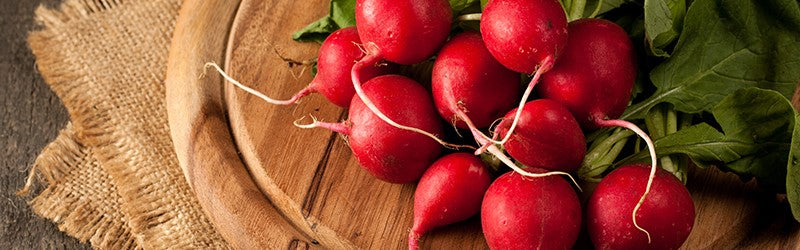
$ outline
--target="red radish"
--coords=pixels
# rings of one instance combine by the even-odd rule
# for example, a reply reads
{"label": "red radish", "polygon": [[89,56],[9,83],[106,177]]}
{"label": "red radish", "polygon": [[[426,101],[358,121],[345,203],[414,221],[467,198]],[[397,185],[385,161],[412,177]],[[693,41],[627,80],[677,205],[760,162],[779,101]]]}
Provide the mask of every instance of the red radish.
{"label": "red radish", "polygon": [[567,21],[566,16],[558,0],[492,0],[487,3],[481,17],[480,24],[480,29],[489,51],[504,66],[517,72],[526,73],[531,73],[535,72],[548,61],[554,62],[566,45],[567,39]]}
{"label": "red radish", "polygon": [[[634,215],[650,191],[653,177],[657,168],[656,155],[652,141],[648,135],[634,124],[623,120],[617,120],[623,112],[629,101],[636,74],[635,51],[629,38],[622,28],[610,21],[599,19],[588,18],[574,21],[569,24],[569,37],[566,49],[562,54],[558,62],[551,71],[544,75],[538,91],[543,98],[551,99],[562,103],[570,110],[584,129],[591,130],[601,127],[619,126],[632,130],[645,141],[651,157],[652,167],[651,173],[643,194],[634,210]],[[647,229],[641,227],[634,221],[636,227],[647,234]]]}
{"label": "red radish", "polygon": [[[526,166],[568,172],[576,171],[583,159],[586,151],[586,144],[584,136],[579,125],[568,109],[558,102],[546,99],[538,99],[525,104],[519,120],[519,125],[504,146],[509,155]],[[505,134],[508,130],[509,124],[517,110],[513,110],[506,114],[505,118],[497,127],[497,134]]]}
{"label": "red radish", "polygon": [[570,185],[562,178],[555,176],[536,178],[523,177],[515,172],[508,172],[494,181],[489,188],[484,197],[481,210],[481,219],[483,232],[490,249],[569,249],[576,242],[581,226],[581,208],[577,195]]}
{"label": "red radish", "polygon": [[409,235],[409,249],[418,249],[418,241],[423,234],[436,227],[447,225],[468,219],[479,212],[484,194],[491,183],[490,172],[480,159],[470,153],[455,153],[443,157],[432,164],[423,175],[417,186],[414,197],[414,220],[413,227]]}
{"label": "red radish", "polygon": [[[437,57],[432,74],[432,88],[434,99],[440,114],[446,119],[454,122],[458,121],[457,126],[469,128],[478,143],[484,148],[491,147],[491,143],[498,143],[479,131],[478,127],[488,126],[505,111],[513,107],[515,99],[518,95],[519,75],[505,68],[493,59],[482,41],[480,34],[472,32],[466,32],[456,36],[444,46]],[[489,151],[514,170],[526,176],[535,177],[556,174],[569,174],[561,172],[541,174],[528,173],[519,168],[498,149],[494,147]],[[582,137],[582,132],[578,128],[577,133]]]}
{"label": "red radish", "polygon": [[612,22],[601,19],[581,19],[569,23],[569,40],[565,50],[552,70],[543,76],[537,91],[542,97],[558,101],[567,106],[582,126],[589,131],[602,126],[597,122],[608,119],[616,119],[623,113],[629,102],[634,81],[636,76],[635,53],[633,46],[626,32],[620,27]]}
{"label": "red radish", "polygon": [[589,200],[587,208],[588,231],[594,245],[597,249],[678,249],[688,237],[692,229],[695,217],[694,204],[686,187],[672,174],[659,168],[652,183],[653,190],[642,205],[636,217],[641,226],[647,229],[652,239],[648,244],[648,235],[637,230],[632,223],[632,213],[635,203],[644,192],[644,183],[649,174],[649,166],[645,164],[635,164],[621,167],[613,171],[601,180]]}
{"label": "red radish", "polygon": [[[374,115],[355,95],[349,109],[349,121],[338,123],[327,123],[316,121],[307,125],[296,125],[302,128],[322,127],[347,135],[350,147],[359,164],[368,172],[379,179],[393,183],[408,183],[419,179],[427,167],[440,155],[442,148],[437,142],[423,135],[413,132],[401,130],[387,124]],[[429,133],[436,134],[442,134],[443,126],[440,119],[437,115],[429,93],[418,83],[406,77],[397,75],[384,75],[372,79],[365,84],[364,89],[365,93],[374,99],[377,107],[387,111],[387,115],[397,120],[425,130]]]}
{"label": "red radish", "polygon": [[[354,64],[364,56],[363,52],[356,44],[361,42],[355,27],[348,27],[336,31],[330,34],[322,44],[319,50],[317,63],[318,71],[313,81],[306,87],[287,100],[276,100],[243,85],[228,75],[217,65],[213,63],[207,63],[205,67],[215,67],[226,79],[244,90],[261,98],[270,103],[280,105],[286,105],[293,104],[303,97],[311,93],[318,92],[331,102],[341,107],[348,107],[355,93],[352,84],[349,73]],[[370,79],[376,76],[386,74],[393,71],[392,67],[386,64],[377,64],[373,67],[367,67],[363,70],[365,79]]]}
{"label": "red radish", "polygon": [[468,128],[475,137],[482,137],[490,142],[493,140],[480,132],[477,128],[487,127],[507,110],[511,109],[519,95],[519,75],[505,68],[496,61],[487,50],[478,32],[465,32],[454,37],[445,45],[439,53],[434,64],[432,75],[432,91],[437,108],[441,116],[461,128]]}
{"label": "red radish", "polygon": [[450,32],[452,17],[449,1],[445,0],[357,0],[355,11],[357,28],[363,45],[374,44],[366,47],[370,56],[383,58],[389,61],[405,65],[418,63],[432,56],[441,46],[445,41]]}
{"label": "red radish", "polygon": [[[317,74],[313,82],[307,88],[321,93],[331,102],[341,107],[348,107],[355,93],[353,89],[349,72],[353,65],[365,55],[361,49],[357,45],[361,40],[355,27],[347,27],[339,30],[331,34],[323,43],[320,48],[317,64]],[[384,75],[392,71],[392,67],[385,64],[375,64],[374,67],[366,67],[363,72],[363,76],[368,80],[380,75]]]}
{"label": "red radish", "polygon": [[[487,3],[481,17],[480,29],[488,49],[494,57],[503,65],[508,68],[521,73],[534,74],[518,105],[518,111],[508,131],[500,142],[492,140],[492,143],[503,144],[507,141],[517,125],[522,108],[542,74],[549,71],[566,44],[567,40],[567,19],[559,0],[492,0]],[[480,153],[488,146],[483,146],[475,152]]]}
{"label": "red radish", "polygon": [[365,94],[361,87],[364,68],[373,65],[384,59],[388,61],[403,64],[412,64],[421,62],[430,57],[440,48],[447,38],[450,32],[452,17],[449,0],[357,0],[355,9],[356,25],[362,42],[367,55],[354,65],[351,71],[352,83],[357,95],[376,116],[390,125],[397,128],[422,134],[431,138],[443,145],[452,146],[434,135],[422,129],[406,124],[401,125],[384,114]]}
{"label": "red radish", "polygon": [[[440,115],[447,121],[454,122],[458,128],[470,129],[485,128],[507,111],[513,108],[516,100],[519,96],[519,74],[505,68],[495,60],[486,48],[478,32],[465,32],[454,37],[440,50],[435,61],[431,80],[434,100]],[[468,126],[470,120],[474,126]]]}

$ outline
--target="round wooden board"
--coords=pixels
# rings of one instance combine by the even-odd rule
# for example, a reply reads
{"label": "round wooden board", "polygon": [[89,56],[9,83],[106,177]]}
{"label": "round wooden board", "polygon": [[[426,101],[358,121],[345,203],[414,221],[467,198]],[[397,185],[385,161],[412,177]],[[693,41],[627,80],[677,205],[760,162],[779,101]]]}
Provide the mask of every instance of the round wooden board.
{"label": "round wooden board", "polygon": [[[291,122],[304,116],[313,115],[327,121],[342,120],[346,111],[329,103],[319,95],[308,96],[298,105],[274,106],[222,82],[218,74],[210,72],[200,79],[204,62],[224,62],[225,68],[233,77],[272,97],[287,98],[307,85],[313,78],[299,68],[291,68],[275,53],[275,49],[285,57],[303,60],[315,58],[319,44],[291,41],[291,33],[326,14],[329,1],[243,0],[240,5],[237,1],[186,1],[181,12],[171,50],[167,81],[167,90],[170,125],[178,156],[187,178],[215,226],[226,239],[238,248],[275,248],[317,244],[326,248],[405,248],[407,234],[412,222],[413,185],[398,185],[381,182],[361,170],[341,137],[322,129],[305,130],[294,127]],[[736,176],[711,169],[692,171],[688,185],[696,205],[697,217],[694,229],[684,248],[800,248],[800,226],[793,219],[786,203],[776,203],[773,195],[760,191],[753,182],[743,184]],[[477,217],[467,221],[433,231],[423,240],[422,248],[486,248]],[[577,248],[589,248],[588,240],[583,236]]]}

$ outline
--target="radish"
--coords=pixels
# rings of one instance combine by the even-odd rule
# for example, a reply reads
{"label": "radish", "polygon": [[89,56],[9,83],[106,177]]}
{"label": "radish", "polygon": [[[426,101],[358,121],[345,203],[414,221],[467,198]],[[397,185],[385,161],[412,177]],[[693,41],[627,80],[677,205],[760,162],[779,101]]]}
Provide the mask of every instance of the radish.
{"label": "radish", "polygon": [[407,124],[401,125],[383,113],[366,95],[361,87],[364,69],[385,60],[405,65],[419,63],[432,56],[440,48],[447,38],[451,29],[452,13],[448,0],[357,0],[355,9],[356,25],[360,37],[367,55],[353,66],[351,72],[352,83],[357,95],[369,110],[382,120],[394,127],[405,130],[422,134],[431,138],[443,145],[454,147],[459,147],[447,143],[436,136],[424,130]]}
{"label": "radish", "polygon": [[432,73],[432,89],[434,101],[441,116],[460,128],[470,129],[473,135],[490,139],[477,129],[487,127],[494,121],[502,116],[504,112],[512,108],[519,95],[519,75],[505,68],[496,61],[487,50],[478,32],[466,32],[453,37],[442,49],[437,56]]}
{"label": "radish", "polygon": [[[567,19],[559,0],[492,0],[487,3],[481,16],[480,30],[489,51],[497,61],[506,67],[517,72],[534,75],[518,104],[518,111],[508,131],[501,141],[490,141],[496,144],[505,144],[517,125],[523,107],[542,74],[550,70],[567,43]],[[476,151],[477,155],[489,146],[484,145]]]}
{"label": "radish", "polygon": [[[509,155],[526,166],[568,172],[576,171],[583,159],[586,151],[586,144],[584,136],[578,123],[566,107],[555,101],[544,99],[538,99],[525,104],[519,120],[519,125],[504,146]],[[505,118],[497,127],[497,134],[504,134],[508,131],[509,123],[514,117],[516,110],[512,110],[506,114]]]}
{"label": "radish", "polygon": [[692,229],[695,217],[694,204],[686,187],[672,174],[659,168],[652,183],[653,190],[642,205],[636,217],[637,221],[649,231],[649,235],[639,232],[631,222],[632,218],[631,212],[636,201],[643,194],[645,181],[649,174],[649,166],[644,164],[635,164],[621,167],[613,171],[601,180],[590,198],[587,207],[587,217],[589,234],[593,243],[597,249],[678,249],[688,237]]}
{"label": "radish", "polygon": [[468,219],[479,212],[484,194],[491,183],[490,172],[480,159],[470,153],[455,153],[443,157],[432,164],[423,175],[417,186],[414,197],[414,221],[412,229],[409,235],[409,249],[418,249],[418,242],[421,236],[433,228],[450,224]]}
{"label": "radish", "polygon": [[480,30],[489,51],[501,64],[510,69],[522,73],[533,73],[541,70],[542,66],[554,63],[566,44],[567,40],[567,21],[566,16],[558,0],[492,0],[487,3],[480,19]]}
{"label": "radish", "polygon": [[[644,192],[633,210],[634,216],[651,189],[652,179],[656,171],[656,155],[653,143],[649,136],[636,125],[625,120],[617,120],[628,104],[636,75],[635,52],[631,42],[625,31],[613,22],[600,19],[588,18],[574,21],[569,24],[569,37],[566,48],[555,66],[544,76],[538,90],[541,97],[561,102],[569,109],[584,129],[591,130],[601,127],[619,126],[632,130],[646,142],[651,158],[652,170]],[[649,235],[647,229],[643,228],[634,220],[634,227]]]}
{"label": "radish", "polygon": [[[447,120],[455,122],[456,126],[469,128],[473,136],[482,149],[491,148],[490,152],[514,170],[526,176],[535,177],[546,176],[554,174],[569,174],[562,172],[555,172],[542,174],[528,173],[518,167],[496,147],[492,147],[492,143],[499,143],[480,132],[477,128],[488,126],[506,110],[511,109],[519,93],[518,85],[519,81],[519,75],[505,68],[496,61],[486,48],[479,33],[466,32],[456,36],[444,46],[438,55],[432,72],[432,90],[435,102],[441,116]],[[585,145],[581,131],[577,129],[577,133],[581,138],[580,154],[577,159],[579,164],[585,150]],[[578,166],[578,164],[571,164],[569,168]],[[571,116],[567,110],[564,114]],[[475,154],[481,154],[480,150]]]}
{"label": "radish", "polygon": [[581,226],[581,207],[576,193],[564,179],[556,176],[537,178],[526,178],[515,172],[508,172],[495,180],[488,189],[483,199],[481,211],[481,220],[483,232],[490,249],[569,249],[577,240]]}
{"label": "radish", "polygon": [[[318,72],[311,83],[287,100],[275,100],[240,83],[228,75],[217,65],[213,63],[207,63],[205,67],[214,67],[226,79],[238,87],[272,104],[281,105],[288,105],[293,104],[303,97],[311,93],[318,92],[331,102],[340,107],[348,107],[355,93],[349,75],[349,71],[356,62],[365,55],[357,45],[360,41],[356,27],[347,27],[331,33],[322,44],[319,50],[317,64]],[[370,79],[376,76],[386,74],[393,71],[393,67],[387,64],[375,64],[375,67],[365,67],[364,72],[365,79]]]}
{"label": "radish", "polygon": [[[353,96],[349,111],[349,121],[338,123],[326,123],[315,120],[310,124],[302,125],[295,122],[296,126],[303,128],[322,127],[348,136],[348,141],[353,154],[361,166],[368,172],[379,179],[393,183],[408,183],[419,179],[425,170],[441,153],[442,147],[435,141],[423,135],[413,132],[401,130],[387,124],[374,115],[357,96]],[[375,100],[375,106],[387,111],[387,115],[397,120],[423,129],[429,133],[436,134],[442,134],[443,128],[441,121],[437,115],[431,98],[427,91],[418,83],[406,77],[397,75],[386,75],[376,77],[367,82],[364,87],[364,92]]]}
{"label": "radish", "polygon": [[590,130],[605,126],[600,124],[604,120],[617,118],[621,116],[629,102],[634,81],[636,76],[635,53],[633,46],[625,31],[620,27],[612,22],[601,19],[580,19],[569,23],[569,35],[568,45],[556,64],[548,73],[544,75],[537,91],[542,97],[558,101],[565,105],[574,115],[583,128]]}

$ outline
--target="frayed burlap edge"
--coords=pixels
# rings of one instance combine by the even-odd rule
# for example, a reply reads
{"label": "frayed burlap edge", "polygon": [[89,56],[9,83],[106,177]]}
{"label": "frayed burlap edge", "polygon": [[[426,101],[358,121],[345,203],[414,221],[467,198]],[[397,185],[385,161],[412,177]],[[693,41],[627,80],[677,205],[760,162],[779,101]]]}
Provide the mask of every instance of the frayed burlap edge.
{"label": "frayed burlap edge", "polygon": [[88,17],[93,13],[100,12],[106,10],[112,9],[121,5],[123,1],[119,0],[67,0],[60,5],[58,9],[52,9],[41,6],[36,10],[36,21],[41,25],[49,28],[56,29],[72,20],[74,20]]}
{"label": "frayed burlap edge", "polygon": [[[94,171],[104,175],[108,175],[96,162],[93,152],[76,141],[74,128],[69,123],[54,141],[49,144],[36,159],[25,187],[18,194],[25,195],[35,182],[40,183],[41,177],[47,186],[37,197],[30,201],[33,212],[56,223],[59,229],[85,243],[87,239],[95,248],[104,249],[141,249],[130,232],[130,228],[126,223],[124,216],[106,214],[88,199],[94,197],[83,197],[82,193],[86,193],[85,186],[74,178],[77,175]],[[118,199],[119,195],[112,189],[107,195]]]}
{"label": "frayed burlap edge", "polygon": [[[171,198],[153,195],[152,185],[160,180],[144,180],[131,166],[134,160],[130,158],[130,152],[134,152],[122,131],[114,127],[109,113],[116,108],[106,103],[91,102],[92,97],[82,84],[93,81],[87,77],[81,67],[62,52],[67,50],[59,47],[60,34],[57,30],[73,21],[91,17],[93,14],[111,10],[125,4],[120,1],[100,0],[93,1],[85,0],[67,0],[56,10],[40,7],[36,12],[37,20],[44,28],[29,35],[29,43],[37,59],[40,72],[51,87],[66,105],[76,129],[76,137],[96,150],[98,159],[115,181],[120,194],[126,202],[121,209],[129,219],[128,224],[138,244],[147,248],[194,248],[198,247],[227,248],[226,244],[198,208],[202,221],[194,225],[200,225],[198,234],[188,235],[158,227],[164,222],[180,218],[164,216],[173,208],[162,206],[156,201]],[[196,201],[192,205],[199,206]],[[181,185],[188,188],[188,184]]]}

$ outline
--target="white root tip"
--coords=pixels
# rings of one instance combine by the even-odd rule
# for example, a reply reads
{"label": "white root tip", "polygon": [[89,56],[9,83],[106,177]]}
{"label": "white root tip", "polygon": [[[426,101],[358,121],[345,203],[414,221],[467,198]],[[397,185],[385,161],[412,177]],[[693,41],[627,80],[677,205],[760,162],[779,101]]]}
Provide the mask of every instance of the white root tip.
{"label": "white root tip", "polygon": [[305,116],[302,117],[298,119],[293,122],[293,125],[299,128],[309,129],[310,128],[315,128],[317,127],[319,122],[318,119],[314,116],[313,115],[309,115],[312,120],[312,123],[308,124],[301,124],[300,122],[304,120],[305,120]]}

